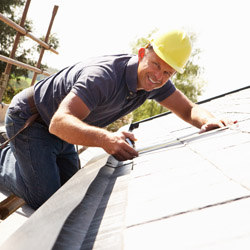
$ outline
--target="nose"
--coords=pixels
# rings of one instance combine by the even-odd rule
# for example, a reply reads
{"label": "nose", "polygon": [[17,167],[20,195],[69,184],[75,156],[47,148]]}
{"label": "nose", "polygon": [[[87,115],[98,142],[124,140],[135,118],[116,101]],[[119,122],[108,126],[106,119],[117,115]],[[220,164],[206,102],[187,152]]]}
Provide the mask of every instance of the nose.
{"label": "nose", "polygon": [[163,73],[159,70],[158,69],[155,73],[155,77],[157,81],[161,81],[163,77]]}

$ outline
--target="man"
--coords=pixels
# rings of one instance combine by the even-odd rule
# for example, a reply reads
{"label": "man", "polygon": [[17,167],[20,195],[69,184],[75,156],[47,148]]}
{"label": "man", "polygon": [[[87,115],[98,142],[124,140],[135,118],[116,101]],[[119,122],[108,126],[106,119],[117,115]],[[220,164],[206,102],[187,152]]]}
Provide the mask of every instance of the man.
{"label": "man", "polygon": [[[230,124],[231,121],[216,119],[212,114],[191,102],[180,91],[175,88],[170,79],[176,72],[182,73],[191,53],[191,43],[184,31],[171,31],[159,36],[148,46],[139,50],[138,56],[126,55],[105,56],[91,59],[82,63],[78,63],[59,72],[37,83],[34,87],[34,95],[35,105],[41,118],[22,132],[5,148],[1,151],[0,174],[0,182],[17,195],[25,199],[28,204],[34,208],[38,208],[45,201],[78,170],[78,158],[73,144],[79,145],[100,147],[120,161],[131,159],[139,155],[126,141],[126,137],[135,141],[134,135],[129,132],[111,133],[101,128],[136,109],[148,98],[154,99],[187,122],[205,131]],[[13,98],[6,116],[6,129],[9,138],[13,136],[23,125],[32,113],[29,103],[28,90],[25,90]]]}

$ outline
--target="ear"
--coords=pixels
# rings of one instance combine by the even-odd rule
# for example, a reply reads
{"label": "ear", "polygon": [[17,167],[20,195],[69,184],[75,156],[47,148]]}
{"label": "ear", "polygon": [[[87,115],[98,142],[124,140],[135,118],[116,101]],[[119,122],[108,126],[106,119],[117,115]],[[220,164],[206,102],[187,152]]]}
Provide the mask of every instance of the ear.
{"label": "ear", "polygon": [[138,58],[140,62],[143,58],[145,54],[145,48],[140,48],[138,52]]}

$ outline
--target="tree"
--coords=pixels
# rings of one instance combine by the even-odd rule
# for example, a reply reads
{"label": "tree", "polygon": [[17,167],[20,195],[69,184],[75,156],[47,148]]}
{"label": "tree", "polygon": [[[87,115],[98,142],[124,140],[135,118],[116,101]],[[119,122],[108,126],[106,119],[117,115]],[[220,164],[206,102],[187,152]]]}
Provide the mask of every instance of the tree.
{"label": "tree", "polygon": [[[198,96],[202,94],[202,89],[204,85],[204,80],[200,77],[203,70],[196,62],[198,56],[201,51],[195,47],[196,37],[194,33],[190,32],[189,35],[193,45],[193,50],[190,59],[187,64],[185,68],[184,74],[176,73],[172,80],[176,87],[184,93],[188,98],[194,102],[198,101],[197,100]],[[164,108],[154,100],[146,100],[143,105],[142,105],[137,109],[133,112],[133,122],[137,121],[168,111]],[[158,30],[154,30],[145,38],[143,37],[138,39],[131,44],[133,53],[136,54],[138,53],[138,49],[147,45],[152,39],[153,34]]]}
{"label": "tree", "polygon": [[[10,19],[16,23],[20,23],[20,18],[16,17],[22,15],[25,0],[0,0],[0,12],[6,17]],[[38,59],[39,48],[40,49],[39,45],[27,48],[24,45],[26,38],[25,36],[21,36],[17,49],[15,56],[15,59],[21,62],[34,66],[36,65],[36,61],[34,58],[35,55]],[[0,54],[9,57],[16,35],[16,31],[3,22],[0,22]],[[29,71],[12,65],[11,75],[10,73],[10,79],[15,79],[18,84],[21,76],[28,77]],[[4,94],[3,99],[4,102],[8,103],[16,93],[22,90],[13,88],[9,83]],[[52,47],[56,49],[59,44],[58,40],[54,34],[49,37],[49,43]],[[31,32],[32,30],[32,20],[26,20],[24,27],[27,30]],[[6,64],[5,62],[0,61],[0,74],[5,71]],[[41,68],[46,70],[49,66],[42,64]],[[39,39],[44,40],[44,37]]]}
{"label": "tree", "polygon": [[197,59],[199,59],[199,55],[201,51],[199,48],[195,47],[195,43],[197,39],[195,34],[193,33],[189,33],[189,36],[192,42],[193,46],[193,48],[190,60],[187,62],[184,73],[182,74],[178,73],[174,76],[173,81],[176,87],[184,93],[188,98],[194,102],[197,102],[197,98],[203,93],[203,88],[205,83],[201,76],[203,72],[203,68],[200,67],[196,62]]}
{"label": "tree", "polygon": [[105,127],[108,131],[115,132],[120,128],[126,125],[131,123],[132,121],[133,116],[132,113],[129,114],[119,119]]}

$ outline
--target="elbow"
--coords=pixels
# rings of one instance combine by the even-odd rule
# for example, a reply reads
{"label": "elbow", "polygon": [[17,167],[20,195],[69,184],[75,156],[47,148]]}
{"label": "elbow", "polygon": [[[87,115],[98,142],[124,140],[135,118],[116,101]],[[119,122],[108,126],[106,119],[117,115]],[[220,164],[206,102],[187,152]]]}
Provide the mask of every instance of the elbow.
{"label": "elbow", "polygon": [[50,122],[48,130],[50,131],[48,132],[54,135],[57,135],[58,128],[57,128],[59,123],[58,119],[54,116],[53,116]]}
{"label": "elbow", "polygon": [[49,125],[49,129],[48,127],[49,133],[54,134],[55,134],[54,122],[53,124],[52,120]]}

